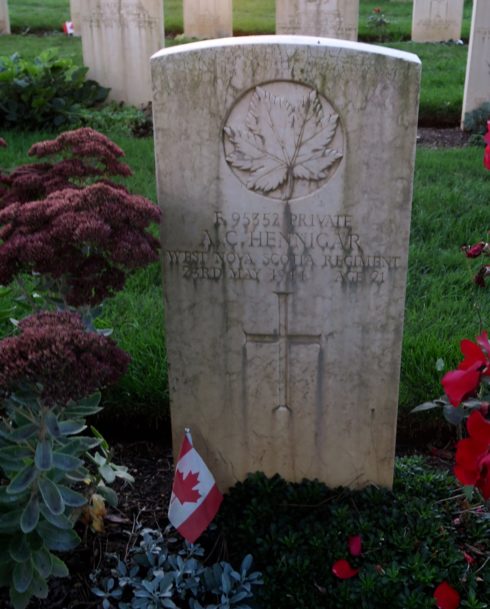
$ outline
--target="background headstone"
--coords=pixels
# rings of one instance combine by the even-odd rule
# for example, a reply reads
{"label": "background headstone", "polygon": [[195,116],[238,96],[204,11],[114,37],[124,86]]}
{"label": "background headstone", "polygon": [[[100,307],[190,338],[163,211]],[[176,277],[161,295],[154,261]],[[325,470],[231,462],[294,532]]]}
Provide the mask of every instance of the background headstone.
{"label": "background headstone", "polygon": [[94,79],[104,86],[111,87],[110,99],[136,105],[146,105],[151,99],[151,81],[149,64],[151,55],[164,46],[163,5],[162,0],[82,0],[81,5],[81,28],[84,65],[89,67],[88,77]]}
{"label": "background headstone", "polygon": [[195,43],[162,51],[152,58],[154,128],[159,202],[163,209],[162,239],[164,266],[167,353],[174,447],[177,452],[185,426],[191,427],[196,446],[223,490],[256,469],[290,479],[318,478],[328,484],[358,486],[371,482],[389,486],[392,482],[420,70],[417,56],[371,45],[306,37],[259,36]]}
{"label": "background headstone", "polygon": [[183,0],[183,9],[184,35],[188,37],[207,38],[217,38],[233,36],[232,21],[232,0]]}
{"label": "background headstone", "polygon": [[414,0],[412,18],[412,40],[416,42],[435,42],[460,39],[463,15],[464,0]]}
{"label": "background headstone", "polygon": [[294,34],[329,37],[350,40],[357,40],[359,12],[359,0],[276,0],[276,34]]}
{"label": "background headstone", "polygon": [[70,18],[73,25],[73,36],[81,36],[80,19],[80,3],[85,0],[70,0]]}
{"label": "background headstone", "polygon": [[0,35],[9,34],[11,33],[9,16],[8,5],[7,0],[0,0]]}
{"label": "background headstone", "polygon": [[465,113],[473,111],[483,104],[490,102],[490,2],[487,0],[474,0],[473,9],[466,76],[464,93],[462,117],[462,124],[464,122]]}

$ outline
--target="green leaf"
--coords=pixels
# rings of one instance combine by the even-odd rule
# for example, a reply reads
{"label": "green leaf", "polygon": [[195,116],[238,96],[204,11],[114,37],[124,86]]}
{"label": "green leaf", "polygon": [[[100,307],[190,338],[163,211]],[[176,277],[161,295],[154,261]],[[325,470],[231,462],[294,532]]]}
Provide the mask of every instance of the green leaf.
{"label": "green leaf", "polygon": [[453,425],[457,425],[461,423],[464,419],[466,415],[464,408],[460,408],[449,405],[445,405],[443,408],[443,413],[444,417],[449,423]]}
{"label": "green leaf", "polygon": [[41,505],[40,510],[45,519],[51,524],[57,528],[64,530],[72,529],[73,525],[72,521],[66,516],[64,514],[54,515],[49,510],[45,505]]}
{"label": "green leaf", "polygon": [[65,563],[58,557],[54,555],[51,555],[52,565],[52,575],[55,577],[66,577],[69,575],[69,571]]}
{"label": "green leaf", "polygon": [[75,470],[80,467],[84,465],[84,462],[80,459],[76,457],[60,452],[55,451],[52,456],[53,458],[52,460],[54,467],[63,471],[70,471]]}
{"label": "green leaf", "polygon": [[[46,546],[49,550],[62,551],[68,551],[74,549],[80,543],[80,539],[74,530],[61,530],[46,522],[41,522],[38,526],[37,530],[44,540]],[[53,575],[54,573],[54,563],[53,565]]]}
{"label": "green leaf", "polygon": [[52,556],[50,552],[44,547],[38,551],[34,552],[32,556],[33,563],[35,568],[41,577],[46,578],[51,574],[52,568]]}
{"label": "green leaf", "polygon": [[27,440],[31,438],[37,434],[38,430],[38,426],[32,423],[29,423],[18,428],[11,433],[11,438],[17,442]]}
{"label": "green leaf", "polygon": [[47,471],[51,469],[53,465],[53,454],[51,441],[47,439],[38,441],[36,448],[35,457],[35,464],[38,470]]}
{"label": "green leaf", "polygon": [[81,467],[76,470],[71,471],[65,475],[67,478],[76,482],[83,482],[91,479],[89,471],[85,468]]}
{"label": "green leaf", "polygon": [[426,402],[417,406],[410,411],[410,413],[420,412],[430,410],[432,409],[441,407],[441,405],[434,402]]}
{"label": "green leaf", "polygon": [[89,416],[98,413],[103,409],[99,406],[101,398],[101,392],[97,392],[77,402],[71,402],[65,410],[66,415],[72,417],[82,416],[83,417]]}
{"label": "green leaf", "polygon": [[93,426],[91,426],[90,429],[95,437],[99,439],[101,442],[101,448],[108,452],[110,448],[108,443],[101,433]]}
{"label": "green leaf", "polygon": [[0,533],[11,533],[19,527],[20,520],[21,514],[20,510],[14,510],[16,511],[11,511],[0,516]]}
{"label": "green leaf", "polygon": [[84,421],[78,420],[72,419],[74,420],[70,420],[59,422],[59,428],[62,435],[67,436],[76,434],[82,431],[87,428]]}
{"label": "green leaf", "polygon": [[21,500],[22,495],[9,495],[5,486],[0,487],[0,505],[13,505],[18,504]]}
{"label": "green leaf", "polygon": [[118,503],[118,499],[117,495],[114,490],[100,483],[97,487],[97,491],[107,502],[111,507],[117,507]]}
{"label": "green leaf", "polygon": [[116,475],[114,471],[109,464],[106,463],[101,466],[99,466],[99,472],[100,474],[106,482],[110,484],[114,482],[116,478]]}
{"label": "green leaf", "polygon": [[25,591],[27,592],[21,593],[17,592],[13,586],[11,586],[9,591],[9,595],[10,601],[14,609],[26,609],[32,596],[32,594],[30,590]]}
{"label": "green leaf", "polygon": [[12,536],[9,545],[9,553],[12,559],[17,562],[21,563],[29,559],[31,555],[31,549],[29,545],[25,535],[19,532]]}
{"label": "green leaf", "polygon": [[61,433],[56,415],[50,411],[45,418],[46,427],[50,435],[54,438],[59,438],[61,435]]}
{"label": "green leaf", "polygon": [[12,582],[16,591],[20,593],[24,593],[28,588],[32,581],[33,573],[32,563],[29,557],[29,559],[21,563],[17,563],[14,568],[12,576]]}
{"label": "green leaf", "polygon": [[8,494],[17,494],[25,491],[32,484],[36,477],[37,471],[34,465],[30,464],[21,469],[15,477],[11,481],[6,490]]}
{"label": "green leaf", "polygon": [[44,502],[52,514],[57,515],[62,514],[64,511],[65,505],[60,492],[56,484],[47,478],[40,478],[38,481],[38,485]]}
{"label": "green leaf", "polygon": [[40,599],[46,599],[49,591],[48,586],[46,580],[35,571],[34,571],[33,575],[33,579],[31,583],[30,589],[32,594],[36,597]]}
{"label": "green leaf", "polygon": [[470,485],[466,485],[463,487],[463,491],[466,498],[468,502],[471,502],[473,497],[474,490],[474,486]]}
{"label": "green leaf", "polygon": [[60,492],[64,501],[67,506],[76,508],[84,506],[87,502],[86,498],[81,494],[63,485],[58,484],[58,489]]}
{"label": "green leaf", "polygon": [[26,447],[24,447],[17,445],[13,445],[15,446],[10,446],[0,449],[0,464],[5,463],[8,467],[8,465],[15,464],[17,469],[22,460],[28,458],[32,458],[32,450]]}
{"label": "green leaf", "polygon": [[34,530],[38,524],[39,518],[39,503],[37,495],[33,495],[24,509],[21,516],[20,523],[20,527],[23,533],[27,534]]}

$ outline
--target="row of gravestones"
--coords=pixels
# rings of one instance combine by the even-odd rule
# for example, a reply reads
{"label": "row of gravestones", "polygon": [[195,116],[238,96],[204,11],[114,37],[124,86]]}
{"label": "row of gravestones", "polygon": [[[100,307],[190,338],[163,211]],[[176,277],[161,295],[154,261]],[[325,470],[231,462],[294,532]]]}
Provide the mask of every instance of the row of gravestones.
{"label": "row of gravestones", "polygon": [[[276,0],[276,34],[302,34],[356,40],[357,34],[359,7],[359,0]],[[460,38],[464,0],[414,0],[413,12],[412,39],[419,42],[441,41]],[[183,0],[184,34],[189,37],[206,38],[214,38],[232,36],[232,0]],[[7,0],[0,0],[0,34],[10,32],[7,4]],[[80,0],[71,0],[71,17],[76,29],[80,28],[80,6],[85,3]]]}
{"label": "row of gravestones", "polygon": [[[148,62],[150,56],[164,46],[163,0],[70,0],[72,16],[76,32],[82,34],[84,64],[90,67],[90,77],[111,88],[112,99],[138,105],[146,104],[150,100],[151,90]],[[278,34],[308,34],[356,40],[359,0],[327,0],[323,3],[316,0],[277,0],[276,16]],[[490,52],[490,2],[486,0],[474,0],[470,47],[462,116],[489,101],[490,77],[488,59]],[[458,39],[460,35],[464,0],[414,0],[413,19],[413,39],[422,41],[433,40]],[[217,37],[231,33],[231,0],[198,0],[193,3],[184,1],[184,19],[188,36]],[[0,32],[9,30],[7,0],[0,0]]]}

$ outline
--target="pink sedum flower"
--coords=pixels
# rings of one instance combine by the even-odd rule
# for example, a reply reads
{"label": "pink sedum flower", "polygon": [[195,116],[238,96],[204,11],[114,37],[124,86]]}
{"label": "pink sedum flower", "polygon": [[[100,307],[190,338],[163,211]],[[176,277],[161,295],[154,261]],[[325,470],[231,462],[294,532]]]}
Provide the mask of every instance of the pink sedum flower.
{"label": "pink sedum flower", "polygon": [[19,323],[20,335],[3,339],[0,343],[0,395],[7,396],[14,392],[21,384],[40,385],[41,397],[45,403],[65,404],[89,395],[100,388],[115,383],[126,370],[130,361],[129,356],[117,346],[113,340],[95,333],[86,331],[78,314],[65,312],[42,312],[26,318]]}

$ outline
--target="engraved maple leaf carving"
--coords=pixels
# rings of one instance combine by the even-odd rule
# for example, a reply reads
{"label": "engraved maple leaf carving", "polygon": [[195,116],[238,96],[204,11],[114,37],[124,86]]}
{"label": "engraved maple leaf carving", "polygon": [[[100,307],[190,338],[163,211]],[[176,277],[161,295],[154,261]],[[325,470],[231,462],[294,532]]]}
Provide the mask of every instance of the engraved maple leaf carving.
{"label": "engraved maple leaf carving", "polygon": [[182,504],[185,502],[196,503],[201,496],[200,492],[194,488],[199,482],[199,477],[198,473],[188,472],[185,478],[180,470],[177,470],[174,481],[173,492]]}
{"label": "engraved maple leaf carving", "polygon": [[264,88],[257,87],[252,96],[243,129],[227,125],[224,130],[232,148],[225,158],[231,166],[250,174],[246,184],[247,188],[267,193],[281,188],[283,200],[293,196],[295,180],[307,180],[318,181],[328,177],[328,170],[334,162],[342,157],[342,153],[337,149],[328,147],[336,133],[339,118],[337,114],[325,115],[321,102],[316,91],[312,90],[294,105],[283,97],[272,94]]}

